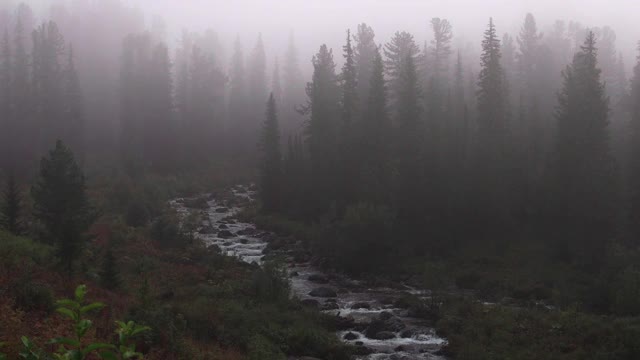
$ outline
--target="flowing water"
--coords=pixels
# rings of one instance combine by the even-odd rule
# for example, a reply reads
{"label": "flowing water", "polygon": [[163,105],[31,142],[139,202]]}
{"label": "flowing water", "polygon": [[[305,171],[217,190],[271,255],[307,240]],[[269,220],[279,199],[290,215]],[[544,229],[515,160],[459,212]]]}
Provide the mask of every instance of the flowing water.
{"label": "flowing water", "polygon": [[[410,315],[409,311],[393,305],[403,294],[409,293],[424,298],[428,298],[429,292],[407,288],[403,289],[373,288],[343,276],[324,273],[307,262],[290,256],[285,256],[288,266],[293,295],[301,299],[306,305],[317,307],[322,311],[340,318],[343,330],[337,334],[343,341],[355,345],[363,355],[358,355],[356,359],[395,360],[444,359],[436,354],[447,341],[435,335],[434,330],[423,321]],[[203,221],[196,235],[208,245],[216,245],[225,255],[237,257],[245,262],[261,264],[268,245],[268,240],[275,235],[260,231],[252,224],[237,221],[234,217],[241,208],[242,203],[253,201],[255,194],[249,187],[239,185],[231,189],[227,196],[240,201],[223,200],[221,196],[210,194],[203,196],[207,205],[205,209],[192,209],[187,206],[188,201],[193,199],[177,199],[170,201],[171,205],[183,219],[193,211],[202,211]],[[375,328],[370,324],[379,324]]]}

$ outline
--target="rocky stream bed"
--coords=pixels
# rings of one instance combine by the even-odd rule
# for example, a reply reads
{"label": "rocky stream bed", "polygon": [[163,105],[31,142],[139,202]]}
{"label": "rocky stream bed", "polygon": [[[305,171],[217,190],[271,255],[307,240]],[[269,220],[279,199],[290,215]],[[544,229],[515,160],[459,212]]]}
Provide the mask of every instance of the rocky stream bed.
{"label": "rocky stream bed", "polygon": [[255,193],[251,187],[239,185],[223,193],[207,194],[194,198],[183,198],[175,199],[169,202],[183,220],[194,211],[200,211],[202,220],[196,235],[210,246],[217,246],[223,254],[236,257],[246,262],[261,264],[266,253],[277,253],[284,256],[287,263],[293,295],[298,297],[306,306],[314,307],[328,314],[338,317],[337,322],[342,330],[337,335],[345,342],[356,346],[359,354],[355,359],[396,360],[445,359],[439,353],[446,341],[436,335],[434,329],[425,322],[412,314],[410,310],[400,304],[403,295],[411,294],[425,299],[429,298],[429,292],[412,289],[400,285],[396,288],[370,287],[359,281],[337,274],[328,274],[313,266],[307,257],[295,256],[287,247],[271,246],[277,238],[277,234],[261,231],[253,224],[238,221],[236,215],[244,206],[254,200]]}

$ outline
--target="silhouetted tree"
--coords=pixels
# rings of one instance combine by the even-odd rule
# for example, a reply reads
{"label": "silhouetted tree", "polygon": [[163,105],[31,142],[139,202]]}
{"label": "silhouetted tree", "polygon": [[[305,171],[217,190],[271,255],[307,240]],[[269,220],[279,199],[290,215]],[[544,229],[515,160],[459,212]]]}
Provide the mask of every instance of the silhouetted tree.
{"label": "silhouetted tree", "polygon": [[57,141],[56,146],[49,154],[41,160],[39,177],[30,191],[34,201],[34,216],[43,225],[45,230],[44,239],[56,246],[59,259],[67,272],[71,273],[75,262],[80,255],[86,241],[85,234],[93,220],[93,215],[88,200],[86,192],[85,178],[72,153],[61,141]]}
{"label": "silhouetted tree", "polygon": [[406,32],[396,32],[389,43],[385,44],[383,51],[386,58],[384,62],[386,72],[389,78],[389,87],[391,98],[395,104],[402,86],[401,76],[408,71],[402,67],[407,64],[406,58],[409,56],[412,58],[411,62],[416,64],[420,51],[414,40],[413,35]]}
{"label": "silhouetted tree", "polygon": [[338,120],[340,116],[339,98],[340,94],[332,51],[328,49],[326,45],[322,45],[318,53],[314,56],[312,61],[314,69],[312,80],[307,86],[307,94],[309,98],[309,104],[310,118],[307,130],[307,141],[309,148],[310,161],[313,180],[313,198],[310,207],[316,211],[320,211],[326,209],[330,202],[335,200],[337,186],[335,176],[337,165],[338,148],[337,144],[338,130]]}
{"label": "silhouetted tree", "polygon": [[638,44],[638,51],[637,62],[633,70],[633,76],[631,82],[630,104],[631,118],[631,161],[630,178],[631,199],[632,203],[631,210],[631,222],[634,235],[640,235],[640,43]]}
{"label": "silhouetted tree", "polygon": [[267,102],[266,119],[263,126],[261,145],[263,154],[262,158],[261,187],[261,196],[263,208],[268,211],[279,210],[281,202],[282,180],[282,160],[280,148],[280,132],[279,128],[276,104],[273,94],[271,94]]}
{"label": "silhouetted tree", "polygon": [[354,37],[355,43],[353,50],[353,54],[357,77],[358,98],[364,101],[369,96],[369,87],[373,69],[373,64],[378,47],[375,43],[375,34],[372,28],[366,24],[364,23],[358,25],[357,33]]}
{"label": "silhouetted tree", "polygon": [[563,224],[563,239],[559,240],[558,249],[563,256],[577,255],[585,261],[592,263],[603,253],[606,237],[611,228],[616,212],[614,208],[615,192],[615,163],[609,151],[608,130],[609,99],[605,94],[605,88],[601,80],[597,60],[596,40],[593,32],[589,32],[583,46],[563,73],[564,85],[558,96],[558,105],[556,116],[558,125],[556,142],[551,164],[553,199],[548,202],[559,223]]}

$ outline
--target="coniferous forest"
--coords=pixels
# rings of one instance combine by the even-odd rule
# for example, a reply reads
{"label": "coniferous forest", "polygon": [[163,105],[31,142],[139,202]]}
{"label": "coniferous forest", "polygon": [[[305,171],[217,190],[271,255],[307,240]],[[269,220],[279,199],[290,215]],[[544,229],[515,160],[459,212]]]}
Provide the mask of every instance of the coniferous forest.
{"label": "coniferous forest", "polygon": [[437,359],[639,359],[640,350],[640,28],[626,25],[638,6],[622,1],[568,5],[561,14],[528,4],[542,13],[468,1],[456,0],[449,7],[433,3],[357,0],[350,6],[336,2],[245,1],[241,4],[130,0],[58,1],[0,1],[0,359],[246,359],[250,360]]}

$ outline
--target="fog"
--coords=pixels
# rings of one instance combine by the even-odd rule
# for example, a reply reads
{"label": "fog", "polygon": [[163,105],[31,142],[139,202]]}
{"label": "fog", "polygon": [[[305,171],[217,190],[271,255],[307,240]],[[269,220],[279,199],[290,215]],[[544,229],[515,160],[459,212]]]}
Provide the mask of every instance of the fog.
{"label": "fog", "polygon": [[[454,43],[463,46],[470,44],[476,49],[489,17],[494,17],[500,35],[507,32],[515,36],[520,29],[525,13],[534,13],[542,33],[556,20],[577,21],[588,27],[610,26],[616,31],[618,48],[622,51],[627,64],[631,64],[634,58],[635,45],[640,37],[640,27],[637,23],[637,15],[640,11],[640,2],[633,0],[613,0],[609,1],[587,0],[540,0],[536,1],[524,0],[350,0],[233,0],[122,0],[123,3],[140,9],[149,24],[154,17],[160,17],[167,23],[168,44],[176,44],[182,30],[202,31],[206,29],[214,29],[220,36],[228,53],[237,35],[241,38],[245,49],[250,49],[259,33],[263,35],[266,45],[267,58],[271,61],[282,54],[286,45],[288,32],[294,31],[303,60],[309,60],[320,44],[325,43],[336,51],[343,45],[346,29],[354,29],[357,24],[364,22],[374,28],[378,43],[384,43],[397,31],[408,31],[414,35],[418,44],[430,39],[429,20],[434,17],[447,18],[452,24],[455,38]],[[49,5],[70,2],[65,0],[30,0],[25,2],[34,7],[41,16],[46,16]],[[307,73],[310,69],[310,61],[302,61]]]}

